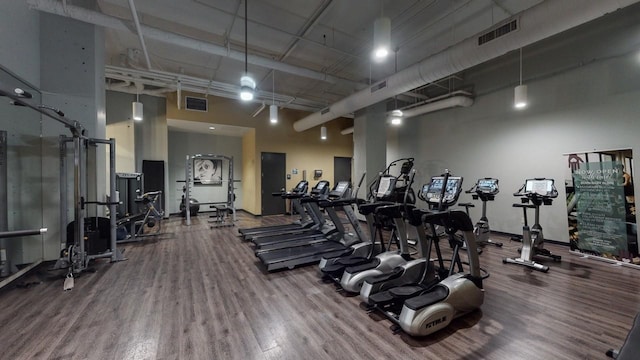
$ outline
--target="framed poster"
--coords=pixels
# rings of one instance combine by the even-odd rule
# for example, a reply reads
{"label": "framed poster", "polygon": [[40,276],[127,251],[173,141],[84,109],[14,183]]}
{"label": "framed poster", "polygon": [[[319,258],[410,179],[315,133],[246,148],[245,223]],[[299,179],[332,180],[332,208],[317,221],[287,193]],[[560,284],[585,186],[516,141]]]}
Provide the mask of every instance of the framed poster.
{"label": "framed poster", "polygon": [[197,158],[193,159],[193,163],[194,185],[201,185],[222,186],[222,159],[207,159]]}

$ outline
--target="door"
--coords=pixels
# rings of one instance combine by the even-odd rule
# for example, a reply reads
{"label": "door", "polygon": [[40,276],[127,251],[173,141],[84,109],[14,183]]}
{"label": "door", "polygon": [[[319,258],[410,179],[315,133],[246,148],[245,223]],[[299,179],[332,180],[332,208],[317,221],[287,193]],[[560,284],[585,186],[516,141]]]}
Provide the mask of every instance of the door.
{"label": "door", "polygon": [[262,190],[261,197],[261,201],[262,205],[261,210],[261,215],[269,215],[284,214],[286,210],[285,200],[278,197],[274,197],[272,193],[281,191],[286,185],[286,154],[282,153],[271,153],[263,152],[261,155],[261,167],[262,171],[261,178],[261,186]]}
{"label": "door", "polygon": [[340,181],[347,181],[351,182],[351,174],[352,158],[348,157],[334,157],[334,180],[333,184],[337,184]]}

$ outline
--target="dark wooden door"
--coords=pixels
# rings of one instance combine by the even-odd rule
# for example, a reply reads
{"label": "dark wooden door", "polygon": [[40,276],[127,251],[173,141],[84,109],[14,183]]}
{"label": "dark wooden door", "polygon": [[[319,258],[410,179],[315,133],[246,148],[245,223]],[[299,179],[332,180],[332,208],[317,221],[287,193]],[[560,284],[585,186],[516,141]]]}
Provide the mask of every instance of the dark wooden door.
{"label": "dark wooden door", "polygon": [[278,197],[274,197],[272,193],[281,191],[286,185],[286,154],[282,153],[271,153],[263,152],[261,155],[261,189],[262,187],[261,200],[262,204],[261,211],[261,215],[269,215],[284,214],[286,210],[285,200]]}
{"label": "dark wooden door", "polygon": [[334,180],[333,184],[337,184],[340,181],[347,181],[352,182],[351,176],[352,158],[348,157],[334,157]]}

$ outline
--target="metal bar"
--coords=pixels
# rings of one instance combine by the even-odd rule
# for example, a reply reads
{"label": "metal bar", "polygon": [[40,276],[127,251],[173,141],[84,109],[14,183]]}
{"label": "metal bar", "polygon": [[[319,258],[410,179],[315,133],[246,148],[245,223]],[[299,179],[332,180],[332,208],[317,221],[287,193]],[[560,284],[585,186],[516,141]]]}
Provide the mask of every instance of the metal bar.
{"label": "metal bar", "polygon": [[20,96],[15,93],[15,91],[11,91],[5,90],[6,88],[3,83],[0,83],[0,96],[5,96],[9,98],[13,101],[14,105],[23,106],[30,108],[46,116],[63,124],[72,131],[72,133],[80,135],[84,129],[78,121],[67,119],[46,109],[41,108],[26,101],[26,98]]}
{"label": "metal bar", "polygon": [[42,263],[43,259],[38,259],[29,265],[8,277],[0,281],[0,289],[22,276],[37,266]]}
{"label": "metal bar", "polygon": [[185,196],[184,203],[185,209],[186,223],[187,227],[191,225],[190,214],[190,191],[191,173],[191,169],[190,156],[188,155],[186,156],[185,171],[185,192],[184,196]]}
{"label": "metal bar", "polygon": [[77,250],[73,250],[79,254],[72,264],[73,270],[75,273],[83,271],[85,266],[84,231],[84,210],[82,209],[81,202],[84,195],[82,182],[83,176],[83,170],[82,161],[84,160],[82,148],[83,142],[79,137],[73,137],[74,155],[74,237],[74,245]]}
{"label": "metal bar", "polygon": [[0,238],[8,238],[21,237],[26,236],[41,235],[47,232],[47,228],[40,228],[42,229],[27,230],[5,231],[0,232]]}
{"label": "metal bar", "polygon": [[59,140],[60,154],[59,152],[60,160],[59,168],[60,188],[60,207],[59,212],[60,218],[60,245],[65,244],[66,249],[67,234],[66,229],[68,218],[68,212],[67,214],[68,206],[67,181],[66,163],[67,143],[67,138],[60,134]]}
{"label": "metal bar", "polygon": [[[8,148],[7,135],[7,131],[0,131],[0,231],[4,231],[8,230],[8,179],[7,175],[8,171],[7,154]],[[4,276],[10,274],[10,267],[8,259],[3,266],[0,254],[0,276]],[[0,240],[0,252],[5,252],[6,244],[4,240]]]}
{"label": "metal bar", "polygon": [[111,261],[115,262],[120,260],[118,255],[117,244],[116,207],[114,202],[116,199],[116,157],[115,152],[116,146],[114,137],[108,140],[109,151],[110,187],[109,201],[110,203],[109,207],[110,229],[111,227],[110,236],[110,246],[112,254],[111,257]]}

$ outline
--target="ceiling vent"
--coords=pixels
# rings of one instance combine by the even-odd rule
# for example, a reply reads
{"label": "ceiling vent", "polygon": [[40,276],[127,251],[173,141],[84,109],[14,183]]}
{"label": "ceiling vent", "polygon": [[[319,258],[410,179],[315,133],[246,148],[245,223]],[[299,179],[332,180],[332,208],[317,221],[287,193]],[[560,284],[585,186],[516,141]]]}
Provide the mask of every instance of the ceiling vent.
{"label": "ceiling vent", "polygon": [[321,110],[321,115],[323,115],[329,112],[330,111],[330,107],[327,107]]}
{"label": "ceiling vent", "polygon": [[185,109],[187,110],[196,111],[207,112],[208,110],[208,100],[205,98],[186,96],[185,99],[185,104],[186,102]]}
{"label": "ceiling vent", "polygon": [[478,45],[482,45],[514,31],[518,30],[519,26],[519,20],[520,19],[516,18],[487,32],[483,34],[478,37]]}
{"label": "ceiling vent", "polygon": [[377,91],[387,87],[387,81],[385,80],[371,87],[371,93],[373,93]]}

